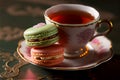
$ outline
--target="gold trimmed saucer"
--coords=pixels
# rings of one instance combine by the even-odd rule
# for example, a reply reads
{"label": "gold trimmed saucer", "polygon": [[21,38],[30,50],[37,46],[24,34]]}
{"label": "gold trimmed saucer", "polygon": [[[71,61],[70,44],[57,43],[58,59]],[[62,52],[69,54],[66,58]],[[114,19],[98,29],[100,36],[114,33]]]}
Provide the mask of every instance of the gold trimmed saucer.
{"label": "gold trimmed saucer", "polygon": [[[88,43],[86,46],[88,49],[88,54],[86,56],[78,58],[70,59],[72,58],[67,58],[65,57],[64,61],[60,64],[55,66],[49,67],[48,67],[37,65],[44,68],[56,70],[83,70],[93,68],[111,59],[113,55],[111,41],[104,36],[100,36],[98,37],[97,37],[91,41],[89,42]],[[17,51],[20,57],[26,61],[35,65],[36,65],[38,64],[33,63],[32,60],[31,56],[30,51],[31,48],[25,45],[25,41],[23,40],[24,41],[20,41],[17,48]]]}

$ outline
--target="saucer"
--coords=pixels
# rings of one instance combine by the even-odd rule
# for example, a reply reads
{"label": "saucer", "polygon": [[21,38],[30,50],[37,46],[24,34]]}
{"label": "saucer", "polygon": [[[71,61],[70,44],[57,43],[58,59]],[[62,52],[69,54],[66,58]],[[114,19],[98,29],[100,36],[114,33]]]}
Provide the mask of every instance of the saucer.
{"label": "saucer", "polygon": [[[49,69],[58,70],[83,70],[93,68],[111,59],[113,55],[112,50],[112,45],[110,40],[104,36],[100,36],[95,38],[91,41],[89,42],[88,43],[86,46],[88,49],[88,54],[82,57],[78,58],[73,58],[75,59],[70,58],[66,58],[66,56],[63,62],[61,64],[50,67],[47,67],[38,65],[38,66]],[[20,41],[17,48],[17,51],[20,57],[26,61],[32,64],[36,65],[38,64],[33,63],[32,60],[30,52],[31,47],[26,46],[24,39],[23,41]]]}

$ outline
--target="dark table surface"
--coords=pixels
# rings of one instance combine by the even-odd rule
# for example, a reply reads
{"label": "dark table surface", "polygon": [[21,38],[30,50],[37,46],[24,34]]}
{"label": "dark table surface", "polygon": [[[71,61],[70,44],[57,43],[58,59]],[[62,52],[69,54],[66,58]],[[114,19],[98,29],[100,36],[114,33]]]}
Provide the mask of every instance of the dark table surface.
{"label": "dark table surface", "polygon": [[[118,0],[0,0],[0,80],[119,80],[120,78],[120,7],[119,5],[120,1]],[[112,41],[113,53],[114,55],[112,59],[94,68],[85,70],[72,71],[68,71],[52,70],[42,68],[31,64],[26,62],[20,58],[17,54],[16,48],[17,48],[19,40],[23,39],[23,31],[29,27],[30,27],[40,22],[45,22],[43,14],[45,10],[51,6],[56,4],[60,4],[61,3],[68,3],[83,4],[91,6],[97,9],[100,13],[102,18],[111,20],[113,23],[114,27],[112,31],[109,35],[105,36],[108,38]]]}

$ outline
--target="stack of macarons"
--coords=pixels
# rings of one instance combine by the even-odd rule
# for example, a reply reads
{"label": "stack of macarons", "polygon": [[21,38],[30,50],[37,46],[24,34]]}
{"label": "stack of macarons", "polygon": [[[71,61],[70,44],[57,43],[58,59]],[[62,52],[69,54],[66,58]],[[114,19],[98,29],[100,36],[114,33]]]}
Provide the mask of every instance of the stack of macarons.
{"label": "stack of macarons", "polygon": [[31,47],[31,51],[30,52],[32,60],[32,62],[38,65],[45,66],[52,66],[62,63],[64,59],[64,50],[63,46],[58,43],[59,39],[59,36],[58,29],[55,25],[51,24],[48,24],[40,23],[36,25],[25,30],[24,32],[24,36],[26,45]]}

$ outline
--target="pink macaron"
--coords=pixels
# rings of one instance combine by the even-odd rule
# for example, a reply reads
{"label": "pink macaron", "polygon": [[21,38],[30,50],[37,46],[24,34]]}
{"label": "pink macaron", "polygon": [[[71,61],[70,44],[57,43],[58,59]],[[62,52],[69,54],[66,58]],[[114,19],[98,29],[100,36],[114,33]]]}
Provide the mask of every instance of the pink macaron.
{"label": "pink macaron", "polygon": [[64,47],[62,45],[58,44],[53,44],[53,45],[46,47],[40,48],[42,47],[33,47],[31,50],[31,52],[32,62],[38,65],[45,66],[52,66],[62,63],[64,59],[64,54],[63,56],[64,52]]}

